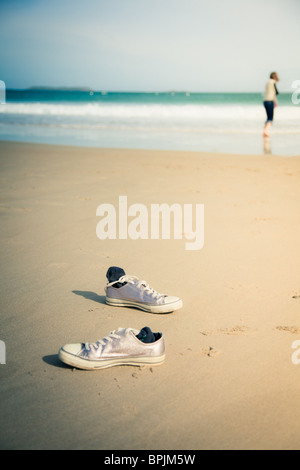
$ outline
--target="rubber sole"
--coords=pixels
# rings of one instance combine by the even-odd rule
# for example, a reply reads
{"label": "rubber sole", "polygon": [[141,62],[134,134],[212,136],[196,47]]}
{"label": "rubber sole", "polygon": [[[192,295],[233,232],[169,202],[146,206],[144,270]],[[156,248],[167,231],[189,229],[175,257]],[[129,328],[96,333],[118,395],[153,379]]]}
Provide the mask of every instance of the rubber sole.
{"label": "rubber sole", "polygon": [[58,354],[59,359],[66,364],[83,370],[95,370],[107,368],[115,366],[125,365],[138,366],[147,365],[152,366],[159,365],[163,363],[165,359],[165,355],[154,357],[127,357],[123,358],[109,359],[94,361],[82,358],[68,353],[61,348]]}
{"label": "rubber sole", "polygon": [[134,307],[150,313],[170,313],[181,308],[183,304],[181,299],[174,302],[168,304],[158,305],[150,305],[142,303],[126,300],[114,298],[106,297],[106,304],[111,306],[115,306]]}

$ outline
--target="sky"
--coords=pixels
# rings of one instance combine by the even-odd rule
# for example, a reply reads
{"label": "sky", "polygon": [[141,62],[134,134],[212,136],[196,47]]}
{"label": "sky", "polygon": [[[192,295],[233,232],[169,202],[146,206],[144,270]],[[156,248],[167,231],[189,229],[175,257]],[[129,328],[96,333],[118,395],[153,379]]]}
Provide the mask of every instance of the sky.
{"label": "sky", "polygon": [[89,87],[95,90],[120,91],[157,91],[170,90],[198,92],[261,92],[271,71],[277,71],[281,80],[279,85],[282,91],[290,91],[293,81],[300,79],[299,47],[300,41],[300,0],[50,0],[0,0],[0,80],[4,81],[7,88],[23,89],[31,86],[72,87]]}

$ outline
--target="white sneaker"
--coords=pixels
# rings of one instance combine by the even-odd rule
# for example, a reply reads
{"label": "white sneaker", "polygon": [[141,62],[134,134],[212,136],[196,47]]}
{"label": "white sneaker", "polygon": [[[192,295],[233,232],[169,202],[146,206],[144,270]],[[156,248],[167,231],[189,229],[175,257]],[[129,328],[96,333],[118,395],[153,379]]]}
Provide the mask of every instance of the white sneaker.
{"label": "white sneaker", "polygon": [[163,333],[152,333],[150,329],[146,327],[140,331],[132,328],[120,328],[111,332],[105,337],[93,343],[87,343],[67,344],[61,347],[58,354],[61,361],[71,366],[81,369],[91,370],[104,368],[121,365],[131,365],[135,366],[148,365],[160,365],[165,359],[165,345]]}
{"label": "white sneaker", "polygon": [[120,306],[135,307],[151,313],[169,313],[182,308],[183,304],[182,300],[177,297],[159,293],[152,288],[144,281],[139,279],[135,276],[127,275],[125,274],[117,280],[108,283],[105,288],[106,294],[106,304],[113,306]]}

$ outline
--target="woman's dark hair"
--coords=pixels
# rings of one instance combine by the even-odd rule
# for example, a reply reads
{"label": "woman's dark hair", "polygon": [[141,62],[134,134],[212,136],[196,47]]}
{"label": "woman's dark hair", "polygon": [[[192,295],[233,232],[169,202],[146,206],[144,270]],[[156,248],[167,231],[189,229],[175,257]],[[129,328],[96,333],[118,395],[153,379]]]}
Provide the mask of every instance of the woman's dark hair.
{"label": "woman's dark hair", "polygon": [[272,72],[270,75],[271,80],[272,79],[276,76],[277,76],[277,73],[276,72]]}

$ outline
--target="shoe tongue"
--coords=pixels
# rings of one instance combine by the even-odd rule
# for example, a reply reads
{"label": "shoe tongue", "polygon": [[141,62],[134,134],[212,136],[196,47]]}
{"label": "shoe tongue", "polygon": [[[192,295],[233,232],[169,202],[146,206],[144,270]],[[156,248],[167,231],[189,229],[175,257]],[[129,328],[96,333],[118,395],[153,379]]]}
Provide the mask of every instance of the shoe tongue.
{"label": "shoe tongue", "polygon": [[137,336],[138,339],[144,343],[151,343],[156,341],[155,335],[153,333],[150,328],[146,326],[147,327],[142,328],[138,335]]}
{"label": "shoe tongue", "polygon": [[[109,283],[117,281],[123,276],[125,275],[125,271],[121,268],[119,267],[111,266],[108,270],[106,274],[106,276],[108,280]],[[117,283],[113,286],[118,288],[121,287],[127,283]]]}
{"label": "shoe tongue", "polygon": [[121,268],[120,267],[110,266],[106,274],[106,276],[109,282],[113,282],[118,280],[120,277],[125,275],[125,271]]}

